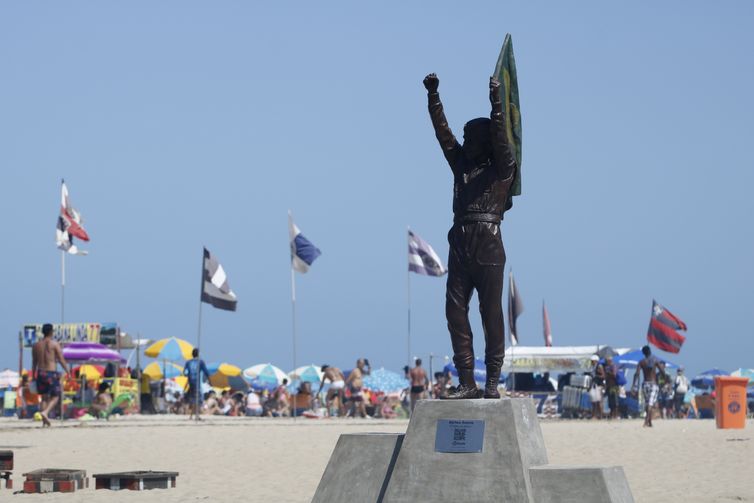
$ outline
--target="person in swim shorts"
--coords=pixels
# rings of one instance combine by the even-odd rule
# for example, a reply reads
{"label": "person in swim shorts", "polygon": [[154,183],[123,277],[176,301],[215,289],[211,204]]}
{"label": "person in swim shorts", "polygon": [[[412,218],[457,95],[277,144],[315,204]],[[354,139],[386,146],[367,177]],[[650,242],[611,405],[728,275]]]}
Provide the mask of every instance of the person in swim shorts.
{"label": "person in swim shorts", "polygon": [[657,371],[662,372],[660,361],[652,354],[649,346],[645,345],[642,349],[644,357],[639,363],[633,381],[633,389],[637,391],[640,379],[640,370],[645,378],[642,387],[642,393],[645,403],[645,416],[644,427],[652,427],[652,410],[656,405],[659,393],[659,387],[657,383]]}
{"label": "person in swim shorts", "polygon": [[32,375],[36,375],[37,393],[43,398],[40,413],[44,426],[51,426],[49,419],[49,414],[58,403],[61,392],[60,380],[61,376],[57,369],[58,362],[67,375],[69,370],[59,343],[53,339],[53,326],[48,323],[42,327],[43,339],[34,344],[32,351]]}
{"label": "person in swim shorts", "polygon": [[425,371],[422,367],[422,360],[418,357],[415,361],[415,367],[409,371],[409,376],[411,384],[410,393],[410,411],[412,414],[417,401],[423,398],[427,389],[429,382]]}
{"label": "person in swim shorts", "polygon": [[327,393],[326,400],[326,406],[329,412],[334,398],[338,397],[338,405],[339,415],[343,415],[343,411],[345,400],[345,376],[339,368],[330,366],[326,364],[321,367],[323,375],[317,395],[320,393],[326,381],[330,380],[330,387]]}

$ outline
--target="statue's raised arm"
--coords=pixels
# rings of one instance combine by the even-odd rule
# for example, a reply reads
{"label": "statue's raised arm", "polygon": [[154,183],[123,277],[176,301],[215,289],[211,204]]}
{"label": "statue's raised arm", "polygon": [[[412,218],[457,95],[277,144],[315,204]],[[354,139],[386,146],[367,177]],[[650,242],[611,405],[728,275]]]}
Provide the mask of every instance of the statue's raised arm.
{"label": "statue's raised arm", "polygon": [[423,82],[428,94],[428,107],[430,116],[436,137],[440,145],[446,159],[454,173],[460,172],[460,158],[462,155],[462,149],[452,132],[445,116],[443,106],[438,93],[439,79],[436,74],[431,73],[424,78]]}

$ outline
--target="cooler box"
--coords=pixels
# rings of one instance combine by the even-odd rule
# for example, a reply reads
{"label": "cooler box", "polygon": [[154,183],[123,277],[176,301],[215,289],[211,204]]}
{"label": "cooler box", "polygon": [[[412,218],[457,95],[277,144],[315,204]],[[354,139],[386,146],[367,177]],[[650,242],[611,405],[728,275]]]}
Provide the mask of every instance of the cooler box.
{"label": "cooler box", "polygon": [[715,376],[716,398],[715,410],[717,428],[726,429],[743,429],[746,423],[747,401],[747,390],[748,378],[725,376]]}

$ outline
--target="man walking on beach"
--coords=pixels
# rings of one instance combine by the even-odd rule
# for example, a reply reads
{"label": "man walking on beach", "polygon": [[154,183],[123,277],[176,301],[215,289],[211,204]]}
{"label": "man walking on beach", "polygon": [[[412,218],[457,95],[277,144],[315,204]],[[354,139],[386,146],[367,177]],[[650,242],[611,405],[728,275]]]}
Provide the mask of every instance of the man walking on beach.
{"label": "man walking on beach", "polygon": [[[453,359],[458,372],[459,386],[448,394],[447,398],[457,399],[486,398],[500,398],[498,383],[504,356],[504,328],[502,305],[503,277],[506,258],[501,235],[500,225],[504,211],[509,207],[510,190],[516,174],[517,164],[507,137],[500,82],[494,77],[489,81],[490,116],[470,120],[464,127],[464,145],[458,142],[449,127],[438,92],[439,80],[435,74],[428,74],[423,82],[428,94],[428,109],[436,137],[453,174],[453,205],[454,221],[448,235],[449,244],[448,275],[446,290],[446,317],[454,354]],[[484,391],[478,390],[474,378],[474,361],[473,338],[468,316],[469,306],[474,290],[477,291],[485,341],[485,359],[487,379]]]}
{"label": "man walking on beach", "polygon": [[632,389],[638,393],[640,378],[640,371],[643,373],[644,381],[642,388],[642,393],[645,403],[645,416],[644,427],[652,427],[652,410],[657,402],[659,391],[659,387],[657,383],[657,372],[662,371],[659,360],[651,354],[651,350],[649,346],[645,345],[642,349],[644,357],[639,363],[636,372],[634,376]]}
{"label": "man walking on beach", "polygon": [[367,416],[366,411],[366,405],[364,401],[363,390],[363,377],[367,372],[365,369],[365,359],[358,359],[356,363],[356,368],[353,369],[346,380],[350,393],[350,398],[353,404],[353,414],[359,413],[360,417],[364,418]]}
{"label": "man walking on beach", "polygon": [[199,416],[203,397],[201,391],[201,375],[203,374],[208,381],[210,376],[204,361],[199,358],[199,349],[195,347],[192,351],[192,359],[187,361],[184,367],[183,374],[188,377],[188,389],[186,393],[187,400],[190,405],[190,410],[189,419],[195,416],[197,420],[201,420]]}
{"label": "man walking on beach", "polygon": [[415,367],[409,371],[411,384],[410,395],[410,412],[413,413],[417,401],[423,398],[429,383],[425,370],[421,367],[422,363],[422,359],[418,358],[415,361]]}
{"label": "man walking on beach", "polygon": [[326,364],[321,367],[323,375],[317,394],[318,396],[321,391],[327,379],[331,382],[326,398],[326,406],[329,413],[334,397],[338,397],[339,402],[338,406],[340,414],[342,416],[345,400],[345,395],[344,391],[345,387],[345,376],[339,368],[330,366]]}
{"label": "man walking on beach", "polygon": [[685,396],[689,388],[689,383],[688,379],[684,374],[684,368],[680,366],[677,370],[677,374],[674,383],[674,404],[675,414],[677,418],[681,418],[682,410],[685,400]]}
{"label": "man walking on beach", "polygon": [[58,402],[61,391],[60,374],[56,369],[59,362],[67,376],[69,370],[59,343],[53,339],[53,326],[48,323],[42,326],[43,339],[34,344],[32,351],[32,375],[36,376],[37,392],[42,397],[42,401],[40,413],[44,426],[51,426],[49,419],[49,414]]}

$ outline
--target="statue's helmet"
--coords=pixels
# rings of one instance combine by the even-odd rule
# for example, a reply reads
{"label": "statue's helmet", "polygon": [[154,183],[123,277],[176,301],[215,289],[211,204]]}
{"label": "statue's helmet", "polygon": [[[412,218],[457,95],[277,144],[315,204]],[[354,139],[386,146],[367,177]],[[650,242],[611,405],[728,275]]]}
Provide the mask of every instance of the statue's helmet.
{"label": "statue's helmet", "polygon": [[464,142],[463,147],[467,157],[471,160],[477,162],[484,162],[492,157],[492,146],[490,129],[491,125],[490,119],[485,117],[481,117],[470,120],[464,125]]}

